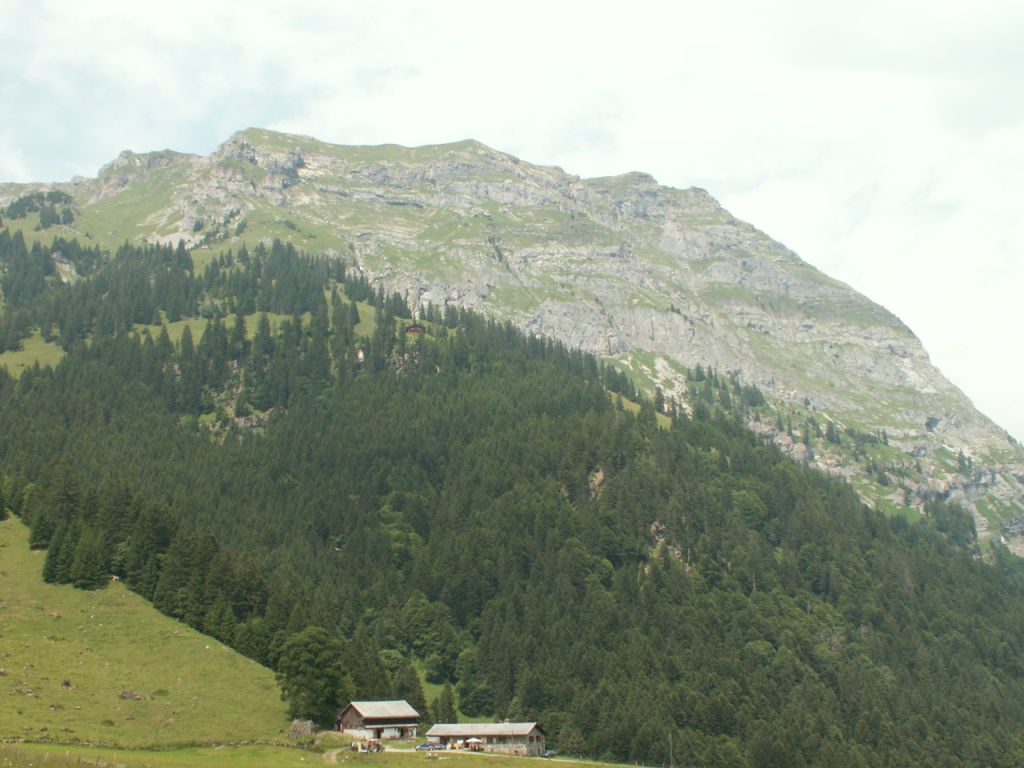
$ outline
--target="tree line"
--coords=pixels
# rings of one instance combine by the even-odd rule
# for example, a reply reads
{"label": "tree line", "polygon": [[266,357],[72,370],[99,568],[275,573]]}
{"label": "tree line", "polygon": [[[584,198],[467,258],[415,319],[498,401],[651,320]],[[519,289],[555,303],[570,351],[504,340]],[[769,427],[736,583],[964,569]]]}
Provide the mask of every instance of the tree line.
{"label": "tree line", "polygon": [[[0,377],[0,457],[4,503],[31,524],[34,546],[49,546],[46,576],[89,587],[88,574],[116,573],[161,609],[224,639],[279,671],[289,639],[298,650],[322,629],[342,647],[342,688],[361,698],[404,697],[431,717],[470,716],[538,720],[561,752],[652,764],[674,762],[722,766],[1015,765],[1022,759],[1024,708],[1022,570],[1003,549],[981,560],[971,517],[955,505],[933,504],[919,520],[887,516],[862,504],[853,489],[786,459],[743,427],[734,410],[765,408],[758,394],[709,369],[693,374],[694,411],[641,397],[621,373],[591,356],[464,310],[432,308],[418,318],[424,333],[406,333],[409,311],[342,265],[273,245],[259,253],[225,253],[200,273],[175,249],[127,249],[72,286],[49,280],[25,309],[41,319],[56,294],[86,309],[70,339],[55,320],[50,333],[69,353],[57,368]],[[133,317],[169,318],[167,306],[184,290],[186,317],[206,318],[202,334],[143,331]],[[424,702],[417,670],[446,689],[445,701]],[[153,292],[144,308],[112,275]],[[632,413],[609,390],[641,403]],[[277,247],[281,264],[266,264]]]}

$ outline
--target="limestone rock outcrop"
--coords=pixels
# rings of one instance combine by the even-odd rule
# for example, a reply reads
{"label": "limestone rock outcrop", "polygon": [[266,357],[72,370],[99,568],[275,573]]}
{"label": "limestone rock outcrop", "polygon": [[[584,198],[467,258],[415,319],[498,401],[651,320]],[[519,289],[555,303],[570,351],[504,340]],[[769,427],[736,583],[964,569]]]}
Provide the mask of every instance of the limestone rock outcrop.
{"label": "limestone rock outcrop", "polygon": [[[998,521],[1024,511],[1024,451],[937,370],[914,334],[892,313],[818,270],[750,224],[734,219],[706,190],[665,188],[645,173],[585,180],[557,168],[532,165],[473,141],[411,149],[397,146],[339,147],[303,137],[252,129],[237,133],[206,158],[167,152],[139,155],[124,153],[92,179],[68,189],[98,204],[137,195],[150,197],[134,204],[150,212],[138,226],[139,238],[227,248],[243,239],[281,237],[306,250],[330,253],[353,261],[371,281],[400,292],[416,310],[425,305],[468,307],[512,322],[527,331],[552,336],[634,370],[639,380],[684,403],[688,397],[687,369],[711,368],[743,385],[756,385],[777,409],[780,422],[750,424],[795,457],[851,479],[869,501],[919,507],[932,498],[958,501],[981,515]],[[828,444],[809,445],[778,425],[784,420],[796,426],[833,423],[847,438],[847,450]]]}

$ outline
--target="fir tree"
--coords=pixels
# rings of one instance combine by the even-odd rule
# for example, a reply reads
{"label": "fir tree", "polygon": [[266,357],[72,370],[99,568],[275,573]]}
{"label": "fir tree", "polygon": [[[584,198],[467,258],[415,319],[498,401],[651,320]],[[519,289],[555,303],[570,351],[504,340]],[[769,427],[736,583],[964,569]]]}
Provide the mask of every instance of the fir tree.
{"label": "fir tree", "polygon": [[74,560],[70,570],[70,582],[77,588],[85,590],[93,590],[105,587],[109,580],[108,564],[102,540],[97,531],[87,531],[82,534],[75,548]]}
{"label": "fir tree", "polygon": [[450,683],[446,682],[442,690],[431,704],[430,713],[432,718],[435,723],[458,723],[458,718],[454,691]]}

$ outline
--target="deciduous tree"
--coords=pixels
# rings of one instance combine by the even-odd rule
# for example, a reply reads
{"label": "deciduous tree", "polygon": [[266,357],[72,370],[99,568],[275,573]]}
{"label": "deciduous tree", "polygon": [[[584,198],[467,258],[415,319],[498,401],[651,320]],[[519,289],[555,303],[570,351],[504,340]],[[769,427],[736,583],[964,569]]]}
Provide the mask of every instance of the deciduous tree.
{"label": "deciduous tree", "polygon": [[353,694],[353,687],[350,676],[343,666],[341,642],[321,627],[309,627],[285,641],[280,657],[277,678],[282,690],[282,699],[288,702],[290,715],[297,719],[309,719],[322,726],[331,724],[341,708],[349,702]]}

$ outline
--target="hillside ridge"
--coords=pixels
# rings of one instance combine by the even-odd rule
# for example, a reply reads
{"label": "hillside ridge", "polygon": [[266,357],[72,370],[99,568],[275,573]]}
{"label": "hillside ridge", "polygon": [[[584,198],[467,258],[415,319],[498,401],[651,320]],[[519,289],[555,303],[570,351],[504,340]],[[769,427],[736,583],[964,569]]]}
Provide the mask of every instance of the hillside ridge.
{"label": "hillside ridge", "polygon": [[[30,526],[30,545],[47,548],[42,578],[123,597],[125,586],[164,613],[201,630],[298,682],[341,663],[352,679],[317,691],[316,718],[326,724],[343,700],[405,700],[437,723],[464,716],[543,723],[552,747],[564,753],[654,765],[911,765],[941,754],[965,765],[1019,765],[1024,694],[1019,637],[1024,626],[1024,562],[1000,546],[979,544],[973,519],[956,504],[930,503],[918,520],[863,505],[854,487],[791,459],[743,426],[753,420],[788,436],[792,415],[722,369],[699,366],[685,374],[690,416],[661,392],[647,399],[613,363],[470,310],[430,305],[422,318],[345,260],[303,251],[278,239],[211,253],[234,236],[193,248],[123,243],[112,257],[72,240],[25,243],[22,232],[55,219],[81,227],[98,214],[57,193],[25,200],[15,233],[0,232],[6,311],[0,318],[1,365],[29,338],[65,352],[58,367],[26,366],[18,378],[0,373],[0,504]],[[847,432],[821,420],[822,439],[792,429],[803,448],[831,457],[862,444],[870,457],[897,453],[883,434]],[[116,689],[162,701],[175,691],[117,677]],[[316,239],[308,220],[286,211],[295,237]],[[130,635],[142,648],[162,647],[139,631]],[[78,675],[45,674],[86,690]],[[50,268],[56,250],[68,265],[62,273]],[[35,625],[28,646],[53,630]],[[65,630],[72,654],[81,638]],[[296,671],[297,655],[316,663]],[[254,217],[252,231],[271,226]]]}
{"label": "hillside ridge", "polygon": [[[686,403],[696,366],[728,375],[739,384],[758,386],[779,409],[779,421],[748,425],[783,447],[796,461],[806,461],[852,481],[866,499],[893,509],[921,508],[930,499],[954,500],[975,511],[980,527],[998,526],[1024,511],[1024,453],[1008,434],[980,412],[933,364],[919,339],[891,312],[820,271],[752,225],[736,219],[703,188],[669,189],[644,172],[584,180],[556,167],[536,166],[472,140],[413,148],[391,145],[346,147],[252,127],[236,133],[206,157],[173,152],[123,153],[93,178],[55,186],[72,194],[83,210],[75,227],[110,245],[126,240],[185,244],[198,253],[279,238],[306,250],[349,259],[375,284],[400,293],[416,312],[428,305],[471,308],[610,360],[629,370],[643,388]],[[823,440],[825,426],[835,424],[838,442]],[[0,186],[0,202],[14,192]]]}

